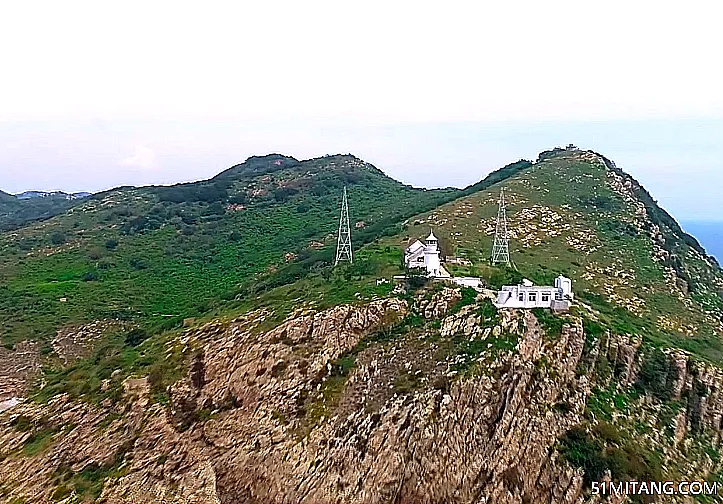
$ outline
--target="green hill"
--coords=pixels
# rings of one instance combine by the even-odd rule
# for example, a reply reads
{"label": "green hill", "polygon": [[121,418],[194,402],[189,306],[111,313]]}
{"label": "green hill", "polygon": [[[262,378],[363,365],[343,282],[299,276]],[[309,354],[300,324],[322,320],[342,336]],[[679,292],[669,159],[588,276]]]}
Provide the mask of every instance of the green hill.
{"label": "green hill", "polygon": [[8,231],[20,228],[33,222],[45,220],[62,213],[78,203],[78,200],[71,200],[66,197],[68,195],[49,195],[45,197],[32,198],[28,199],[20,199],[15,196],[0,191],[0,232],[4,231]]}
{"label": "green hill", "polygon": [[[577,296],[599,314],[605,324],[621,334],[645,334],[656,340],[684,348],[716,362],[723,362],[723,271],[693,237],[684,233],[675,220],[657,204],[642,186],[604,157],[589,151],[549,151],[532,167],[505,180],[511,241],[511,255],[519,274],[539,284],[551,285],[555,276],[562,274],[572,279]],[[415,217],[405,233],[388,243],[399,246],[409,237],[423,235],[431,225],[439,237],[447,240],[457,255],[471,259],[476,266],[468,268],[451,265],[452,272],[481,276],[494,286],[518,276],[486,265],[492,246],[499,188],[494,186]]]}
{"label": "green hill", "polygon": [[[1,236],[0,297],[2,338],[7,344],[29,338],[47,340],[60,328],[100,319],[122,319],[152,329],[176,327],[185,318],[200,316],[269,291],[302,280],[303,290],[311,284],[326,305],[346,300],[361,287],[343,277],[337,285],[327,272],[333,257],[341,187],[348,186],[358,261],[347,274],[371,282],[374,274],[398,272],[404,243],[434,227],[448,253],[468,258],[476,265],[471,268],[449,266],[454,273],[482,276],[493,286],[522,275],[538,283],[550,283],[558,273],[573,277],[578,296],[621,330],[642,331],[712,358],[718,357],[722,282],[719,268],[692,236],[686,235],[672,217],[659,207],[643,187],[603,157],[592,152],[557,150],[542,153],[534,166],[527,161],[514,162],[467,189],[422,190],[403,185],[353,156],[328,156],[301,162],[281,155],[253,157],[207,181],[165,187],[121,188],[96,195],[57,217]],[[508,189],[512,256],[519,273],[505,272],[485,266],[490,249],[500,182]],[[375,246],[362,246],[382,238]]]}
{"label": "green hill", "polygon": [[[63,214],[0,236],[0,334],[6,344],[28,339],[48,340],[62,327],[100,319],[122,319],[148,327],[173,327],[185,318],[205,313],[217,303],[236,297],[241,286],[254,280],[256,275],[313,256],[316,262],[328,263],[332,257],[342,188],[348,186],[355,247],[392,230],[393,225],[412,215],[434,207],[462,193],[458,189],[428,190],[407,187],[353,156],[330,156],[301,162],[285,156],[271,155],[250,159],[219,174],[211,180],[168,187],[118,188],[81,201]],[[298,266],[273,281],[287,283],[302,276],[306,271]]]}

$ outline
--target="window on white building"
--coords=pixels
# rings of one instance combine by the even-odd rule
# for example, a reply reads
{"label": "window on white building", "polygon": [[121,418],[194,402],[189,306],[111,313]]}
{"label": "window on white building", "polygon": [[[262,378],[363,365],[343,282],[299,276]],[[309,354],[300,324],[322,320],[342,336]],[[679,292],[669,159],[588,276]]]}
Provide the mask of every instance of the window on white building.
{"label": "window on white building", "polygon": [[524,293],[519,293],[518,297],[518,301],[523,302],[524,300]]}
{"label": "window on white building", "polygon": [[541,298],[542,302],[549,302],[550,300],[550,293],[548,292],[544,292],[541,294]]}
{"label": "window on white building", "polygon": [[536,293],[532,292],[528,294],[528,298],[530,302],[536,302]]}
{"label": "window on white building", "polygon": [[558,292],[555,293],[555,300],[557,301],[561,301],[563,300],[562,293],[558,291]]}

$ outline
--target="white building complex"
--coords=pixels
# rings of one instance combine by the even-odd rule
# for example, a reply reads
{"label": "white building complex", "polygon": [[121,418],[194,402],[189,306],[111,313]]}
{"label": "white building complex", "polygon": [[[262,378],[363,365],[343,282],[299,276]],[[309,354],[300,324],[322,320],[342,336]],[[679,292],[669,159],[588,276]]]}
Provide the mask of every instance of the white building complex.
{"label": "white building complex", "polygon": [[445,270],[441,264],[439,247],[438,246],[438,240],[430,229],[430,233],[423,244],[421,240],[416,240],[405,249],[404,256],[405,264],[407,268],[425,268],[429,277],[434,277],[447,278],[451,275]]}
{"label": "white building complex", "polygon": [[522,284],[513,286],[504,286],[498,292],[497,297],[494,303],[497,308],[521,308],[525,309],[534,308],[549,308],[555,310],[563,311],[569,309],[570,303],[574,298],[571,285],[571,280],[561,275],[555,278],[554,287],[546,286],[535,286],[530,280],[523,280]]}

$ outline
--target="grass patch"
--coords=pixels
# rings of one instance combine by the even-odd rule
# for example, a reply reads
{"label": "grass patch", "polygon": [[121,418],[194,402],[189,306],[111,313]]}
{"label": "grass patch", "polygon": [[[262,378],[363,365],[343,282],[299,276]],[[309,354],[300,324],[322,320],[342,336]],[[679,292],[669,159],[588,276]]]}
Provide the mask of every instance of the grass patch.
{"label": "grass patch", "polygon": [[596,387],[590,396],[587,403],[587,409],[588,415],[594,418],[608,421],[612,420],[613,413],[616,412],[628,413],[632,402],[640,396],[640,392],[634,388],[628,390],[624,392],[618,392],[614,380],[605,388]]}
{"label": "grass patch", "polygon": [[30,457],[34,456],[44,451],[52,445],[53,441],[53,437],[59,430],[58,428],[50,427],[44,427],[31,435],[24,443],[22,449],[23,455]]}
{"label": "grass patch", "polygon": [[458,312],[465,306],[471,305],[475,303],[478,294],[476,290],[472,288],[468,287],[463,287],[460,292],[461,294],[461,298],[454,306],[449,312],[449,314],[453,314]]}
{"label": "grass patch", "polygon": [[125,472],[121,467],[127,452],[132,447],[132,443],[125,443],[116,452],[113,461],[106,466],[95,463],[88,464],[80,472],[74,472],[68,465],[61,465],[54,471],[52,480],[56,487],[54,494],[54,499],[61,499],[75,492],[82,501],[94,501],[100,497],[105,483],[109,478],[122,476]]}
{"label": "grass patch", "polygon": [[499,336],[495,336],[491,335],[484,339],[471,339],[462,335],[455,336],[452,340],[453,346],[453,355],[457,355],[455,363],[450,367],[463,376],[468,376],[474,373],[478,366],[478,361],[480,357],[484,356],[486,361],[492,361],[501,351],[513,351],[516,347],[518,340],[517,335],[509,333],[503,333]]}
{"label": "grass patch", "polygon": [[[72,397],[96,404],[108,399],[115,403],[122,398],[122,379],[131,374],[148,375],[152,398],[156,398],[165,393],[166,387],[181,377],[184,371],[183,366],[184,355],[175,349],[171,352],[171,356],[167,359],[166,344],[176,333],[161,333],[149,338],[141,344],[129,346],[123,334],[115,334],[107,337],[98,344],[90,357],[80,359],[64,369],[43,368],[44,387],[33,390],[31,396],[37,401],[43,403],[59,393],[67,393]],[[110,379],[115,370],[121,370],[121,376],[111,380],[107,389],[103,390],[103,381]]]}
{"label": "grass patch", "polygon": [[561,335],[563,326],[566,322],[566,319],[556,315],[549,310],[541,308],[533,308],[532,311],[540,324],[544,329],[547,336],[552,339],[558,339]]}
{"label": "grass patch", "polygon": [[640,443],[628,439],[624,439],[613,425],[602,423],[590,431],[581,426],[574,427],[568,431],[560,438],[558,448],[567,461],[577,467],[581,467],[584,471],[584,485],[589,489],[593,481],[600,481],[606,472],[610,471],[613,481],[629,480],[646,481],[662,480],[662,463],[660,455],[648,449]]}

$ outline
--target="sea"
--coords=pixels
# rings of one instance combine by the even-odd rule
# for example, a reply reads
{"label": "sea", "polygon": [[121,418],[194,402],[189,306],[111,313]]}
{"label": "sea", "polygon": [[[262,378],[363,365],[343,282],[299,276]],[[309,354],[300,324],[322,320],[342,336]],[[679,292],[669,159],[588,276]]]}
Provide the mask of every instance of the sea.
{"label": "sea", "polygon": [[716,222],[706,221],[691,221],[689,222],[681,222],[681,226],[687,233],[692,235],[697,238],[708,254],[714,256],[722,266],[723,264],[723,221]]}

